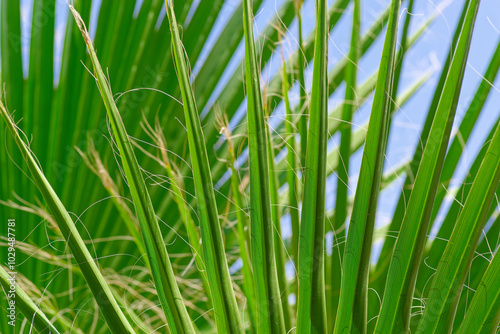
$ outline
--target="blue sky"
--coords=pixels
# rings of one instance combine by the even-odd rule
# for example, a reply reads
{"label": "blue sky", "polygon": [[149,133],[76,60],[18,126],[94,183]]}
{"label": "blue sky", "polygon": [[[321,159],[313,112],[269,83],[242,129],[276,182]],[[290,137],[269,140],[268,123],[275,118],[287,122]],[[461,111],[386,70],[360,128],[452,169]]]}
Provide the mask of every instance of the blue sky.
{"label": "blue sky", "polygon": [[[409,52],[406,58],[400,85],[402,92],[424,73],[434,70],[434,73],[425,85],[415,96],[393,119],[387,154],[386,172],[412,157],[439,74],[439,68],[443,61],[462,7],[464,0],[415,0],[411,30],[414,31],[434,13],[438,13],[437,18],[421,39]],[[482,0],[480,6],[454,128],[456,130],[487,66],[490,58],[500,39],[500,3],[496,0]],[[466,148],[450,189],[456,188],[466,173],[484,139],[500,114],[500,78],[493,83],[493,89]],[[352,5],[339,24],[330,34],[329,60],[331,68],[348,53],[351,22]],[[396,182],[382,193],[379,202],[379,214],[377,218],[379,227],[389,222],[402,184]],[[193,75],[195,75],[221,30],[239,2],[235,0],[228,0],[221,11],[211,35],[198,63],[193,64]],[[57,0],[55,58],[56,69],[60,66],[64,33],[67,17],[66,1]],[[372,49],[359,63],[360,84],[377,69],[383,40],[379,38]],[[362,0],[363,31],[367,29],[374,20],[389,4],[389,0]],[[264,0],[256,16],[255,25],[256,34],[262,30],[284,0]],[[22,22],[24,55],[26,58],[29,50],[29,37],[32,0],[22,0]],[[243,57],[243,49],[241,44],[212,98],[214,102],[227,80]],[[305,37],[313,29],[314,17],[314,0],[306,0],[304,6]],[[350,172],[350,189],[355,189],[360,164],[361,150],[352,157]],[[291,26],[283,47],[284,53],[288,54],[296,49],[296,21]],[[268,80],[270,75],[279,69],[281,61],[278,51],[263,71],[263,81]],[[354,118],[354,123],[360,126],[368,120],[371,104],[369,100]],[[96,20],[101,0],[93,2],[92,19],[89,27],[92,34],[96,33]],[[336,107],[343,98],[343,87],[340,87],[330,99],[330,108]],[[332,177],[328,189],[328,207],[333,207],[336,180]],[[335,135],[330,146],[334,149],[338,139]],[[293,103],[297,98],[296,89],[291,95]],[[244,117],[244,105],[242,105],[239,117]],[[406,12],[405,2],[400,10],[402,14]],[[194,0],[193,12],[200,0]],[[136,10],[140,8],[142,1],[138,0]],[[276,113],[280,112],[281,105],[277,107]],[[210,112],[208,107],[203,113]],[[307,77],[310,82],[310,70]],[[160,21],[165,15],[160,15]],[[405,177],[400,177],[402,183]]]}

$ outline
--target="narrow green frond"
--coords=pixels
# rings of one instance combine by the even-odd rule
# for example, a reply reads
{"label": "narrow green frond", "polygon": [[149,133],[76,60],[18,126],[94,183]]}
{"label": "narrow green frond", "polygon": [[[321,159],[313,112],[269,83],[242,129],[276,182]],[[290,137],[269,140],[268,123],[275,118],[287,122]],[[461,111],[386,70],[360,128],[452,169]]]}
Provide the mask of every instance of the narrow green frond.
{"label": "narrow green frond", "polygon": [[[0,284],[8,297],[9,305],[5,307],[14,318],[7,317],[11,320],[3,320],[15,322],[16,316],[16,309],[19,309],[33,326],[37,332],[58,334],[60,333],[53,324],[34,302],[31,299],[19,286],[15,281],[15,274],[10,274],[0,265]],[[11,288],[15,285],[15,289]],[[10,310],[14,310],[14,313]]]}
{"label": "narrow green frond", "polygon": [[[348,206],[347,202],[348,198],[350,157],[351,153],[352,121],[353,114],[359,103],[359,93],[357,85],[357,69],[360,53],[361,9],[361,0],[355,0],[354,3],[350,50],[348,55],[349,59],[345,71],[345,80],[346,86],[344,102],[342,107],[341,122],[339,127],[340,133],[340,142],[338,150],[342,163],[337,166],[337,188],[335,204],[335,214],[333,224],[334,231],[339,230],[344,224],[348,214]],[[335,249],[330,258],[329,271],[329,285],[330,285],[327,302],[328,308],[328,313],[334,319],[337,312],[340,294],[342,261],[344,250],[344,242]],[[333,331],[335,320],[329,326],[329,331]],[[334,240],[337,240],[337,236],[334,236]]]}
{"label": "narrow green frond", "polygon": [[309,116],[309,124],[305,168],[299,247],[298,280],[297,333],[325,333],[327,329],[324,265],[324,241],[326,177],[326,164],[328,132],[328,29],[327,0],[318,0],[316,4],[316,14],[317,20],[314,53],[313,76]]}
{"label": "narrow green frond", "polygon": [[235,296],[227,263],[218,214],[207,151],[199,117],[193,93],[190,84],[186,61],[182,46],[172,1],[167,1],[167,15],[171,32],[174,58],[180,89],[182,94],[184,111],[188,135],[188,141],[194,177],[195,187],[200,215],[200,224],[204,259],[209,281],[217,328],[219,332],[243,333],[243,326]]}
{"label": "narrow green frond", "polygon": [[500,321],[500,252],[497,251],[486,271],[471,301],[464,319],[457,333],[462,334],[476,333],[481,334],[488,334],[497,332]]}
{"label": "narrow green frond", "polygon": [[250,237],[250,228],[248,224],[248,217],[244,211],[245,206],[241,187],[241,181],[239,173],[235,166],[237,162],[235,151],[232,143],[231,134],[226,117],[221,125],[224,127],[224,133],[228,142],[229,158],[228,164],[231,172],[231,188],[233,195],[233,199],[236,209],[238,246],[240,250],[240,256],[242,260],[243,270],[243,282],[245,295],[247,299],[250,321],[253,329],[255,332],[257,321],[256,312],[257,308],[256,307],[254,279],[251,262],[250,251],[251,240]]}
{"label": "narrow green frond", "polygon": [[472,100],[471,101],[457,132],[448,150],[443,168],[443,172],[440,179],[441,186],[438,188],[433,213],[430,220],[434,220],[437,215],[442,202],[446,194],[446,190],[452,178],[463,152],[463,147],[467,144],[478,118],[484,109],[484,106],[498,74],[500,67],[500,41],[495,51],[485,72]]}
{"label": "narrow green frond", "polygon": [[[296,268],[298,261],[299,227],[300,218],[299,205],[299,185],[298,170],[297,166],[300,161],[297,161],[296,130],[293,128],[295,123],[293,118],[288,95],[289,89],[288,77],[286,69],[286,64],[283,60],[283,80],[282,91],[286,114],[285,118],[286,144],[287,153],[286,164],[286,178],[288,186],[288,206],[291,219],[292,239],[292,257]],[[299,134],[302,128],[301,124],[303,116],[299,120]]]}
{"label": "narrow green frond", "polygon": [[268,131],[268,137],[267,135],[268,144],[270,183],[270,191],[271,205],[274,239],[274,248],[275,254],[277,275],[280,292],[281,303],[283,310],[283,314],[285,329],[287,333],[292,327],[290,309],[288,299],[289,290],[285,272],[285,268],[287,257],[285,256],[286,246],[282,237],[281,220],[281,209],[279,193],[279,184],[277,176],[278,172],[276,168],[273,144],[273,139],[271,127],[270,125],[266,124]]}
{"label": "narrow green frond", "polygon": [[418,333],[427,333],[431,331],[442,332],[451,332],[457,306],[466,276],[469,271],[481,233],[497,188],[500,180],[500,125],[498,125],[469,194],[438,266],[432,282],[424,313],[417,328]]}
{"label": "narrow green frond", "polygon": [[261,93],[259,70],[253,35],[253,21],[250,0],[243,0],[243,20],[245,40],[245,69],[247,102],[248,135],[250,179],[251,256],[254,273],[257,313],[257,333],[286,333],[276,264],[276,258],[270,254],[275,254],[274,229],[272,218],[270,186],[270,173],[269,169],[267,140],[268,132],[264,117],[264,112]]}
{"label": "narrow green frond", "polygon": [[[468,142],[474,125],[476,124],[478,117],[482,111],[487,98],[492,87],[490,83],[494,81],[500,65],[500,42],[494,54],[494,55],[472,100],[463,119],[456,135],[447,152],[443,167],[443,171],[440,179],[440,183],[434,204],[433,212],[431,216],[431,223],[435,218],[439,209],[443,201],[450,182],[463,152],[463,145]],[[430,250],[423,254],[430,254],[427,262],[429,266],[421,268],[417,282],[417,288],[421,289],[435,271],[430,268],[436,268],[439,258],[438,254],[443,254],[446,244],[440,242],[432,243]],[[459,211],[461,207],[458,202],[453,202],[444,221],[436,237],[448,240],[451,234],[451,230],[455,226]],[[468,175],[457,193],[462,198],[466,198],[470,190],[470,186],[482,160],[483,155],[477,155],[476,160],[470,170]],[[485,143],[492,139],[493,133],[491,133]]]}
{"label": "narrow green frond", "polygon": [[103,72],[83,21],[74,8],[70,6],[71,11],[76,21],[88,48],[94,69],[94,73],[113,131],[114,137],[120,153],[124,171],[130,189],[149,260],[152,274],[163,310],[167,319],[170,331],[174,333],[195,333],[178,287],[172,267],[166,250],[158,221],[138,163],[120,114],[115,103],[109,84]]}
{"label": "narrow green frond", "polygon": [[[445,62],[441,71],[440,77],[434,90],[434,94],[428,110],[425,122],[419,136],[421,142],[416,147],[409,170],[405,179],[405,182],[402,188],[389,230],[394,231],[399,231],[404,217],[407,201],[410,196],[413,182],[422,158],[423,149],[427,141],[432,123],[441,94],[443,86],[445,82],[449,68],[452,56],[457,44],[470,0],[466,0],[459,20],[455,29],[454,36]],[[380,273],[380,279],[375,282],[373,288],[382,294],[384,288],[391,255],[396,241],[394,238],[385,238],[382,248],[380,258],[385,260],[378,262],[374,271]]]}
{"label": "narrow green frond", "polygon": [[[295,8],[295,14],[297,18],[298,28],[298,45],[299,49],[297,67],[299,88],[300,90],[300,101],[297,107],[298,113],[300,116],[299,123],[299,131],[301,140],[300,143],[300,157],[299,161],[301,166],[305,166],[305,161],[307,146],[307,127],[308,121],[307,100],[307,93],[305,83],[305,78],[304,73],[306,60],[305,60],[301,53],[304,48],[302,10],[303,0],[294,0]],[[283,87],[288,86],[288,78],[286,68],[286,64],[283,65]],[[286,93],[283,97],[286,104],[288,99],[288,88]],[[296,219],[296,229],[298,234],[298,217],[294,218],[291,219]],[[294,242],[294,246],[298,247],[298,242]],[[297,251],[294,258],[297,263]],[[294,222],[292,222],[292,226],[294,226]],[[296,237],[298,241],[298,235]]]}
{"label": "narrow green frond", "polygon": [[479,3],[479,0],[472,0],[468,10],[456,49],[446,79],[430,132],[428,141],[425,147],[414,185],[393,254],[390,265],[381,309],[376,326],[376,333],[383,333],[395,331],[408,331],[415,283],[428,230],[429,222],[447,147],[459,97],[468,55],[471,37]]}
{"label": "narrow green frond", "polygon": [[112,332],[117,334],[134,333],[132,328],[113,296],[110,289],[103,276],[93,259],[68,212],[59,198],[47,180],[31,150],[22,139],[17,127],[1,101],[0,104],[0,112],[18,147],[33,177],[34,182],[44,198],[70,249],[83,273],[88,285],[92,292],[107,321],[109,327]]}
{"label": "narrow green frond", "polygon": [[378,198],[388,134],[392,103],[390,99],[392,92],[393,76],[395,65],[395,59],[400,0],[393,0],[391,6],[389,19],[378,76],[370,119],[368,127],[360,172],[345,246],[340,295],[340,299],[334,333],[350,332],[352,331],[366,333],[367,313],[368,276],[370,267],[370,258]]}

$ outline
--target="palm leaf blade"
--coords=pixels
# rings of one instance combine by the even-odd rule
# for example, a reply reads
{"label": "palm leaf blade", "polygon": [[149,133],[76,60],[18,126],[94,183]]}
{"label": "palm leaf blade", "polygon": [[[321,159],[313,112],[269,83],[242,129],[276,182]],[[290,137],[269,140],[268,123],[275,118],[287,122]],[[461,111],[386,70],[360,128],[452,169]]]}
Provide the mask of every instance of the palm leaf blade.
{"label": "palm leaf blade", "polygon": [[238,333],[242,332],[243,328],[230,277],[218,218],[218,213],[214,193],[205,142],[194,98],[190,85],[188,74],[172,2],[167,1],[167,14],[172,35],[173,53],[183,99],[184,110],[188,131],[188,136],[191,158],[193,167],[195,186],[201,218],[201,230],[203,246],[203,254],[207,270],[213,304],[215,309],[216,323],[219,332],[226,332]]}
{"label": "palm leaf blade", "polygon": [[[369,263],[375,220],[375,215],[387,139],[390,114],[392,105],[389,97],[392,93],[393,74],[394,70],[396,38],[400,1],[394,0],[391,5],[388,27],[381,60],[371,115],[368,128],[359,179],[344,253],[343,274],[338,311],[334,332],[339,333],[348,330],[365,331],[367,320],[367,292]],[[358,277],[354,282],[346,277]]]}
{"label": "palm leaf blade", "polygon": [[460,37],[450,67],[429,136],[429,140],[426,144],[421,162],[403,221],[399,236],[396,242],[390,266],[380,315],[377,321],[376,330],[381,331],[403,330],[409,326],[409,317],[413,299],[407,297],[413,295],[414,287],[429,221],[451,129],[459,96],[474,23],[479,2],[473,0],[469,6]]}
{"label": "palm leaf blade", "polygon": [[88,48],[94,68],[94,72],[119,150],[121,154],[124,171],[130,188],[145,244],[153,277],[161,304],[167,318],[171,331],[175,333],[190,333],[194,332],[192,324],[182,299],[167,252],[164,246],[163,239],[154,209],[129,138],[116,105],[109,85],[103,72],[83,21],[74,8],[70,6],[71,11],[76,21]]}

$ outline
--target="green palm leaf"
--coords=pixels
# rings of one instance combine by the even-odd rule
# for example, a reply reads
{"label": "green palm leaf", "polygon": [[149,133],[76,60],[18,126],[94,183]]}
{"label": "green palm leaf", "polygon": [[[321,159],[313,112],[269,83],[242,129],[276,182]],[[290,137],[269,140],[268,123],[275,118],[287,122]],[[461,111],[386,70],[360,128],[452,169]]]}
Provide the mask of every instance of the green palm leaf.
{"label": "green palm leaf", "polygon": [[128,136],[112,95],[110,87],[103,72],[83,21],[74,8],[69,6],[81,31],[90,53],[96,78],[108,115],[118,147],[122,157],[123,168],[134,200],[134,204],[140,225],[152,272],[160,300],[172,332],[177,333],[190,333],[194,332],[192,325],[176,283],[170,261],[164,245],[162,236],[153,206]]}
{"label": "green palm leaf", "polygon": [[[375,215],[388,132],[389,121],[392,103],[389,98],[392,92],[397,27],[400,4],[400,0],[394,0],[392,3],[388,26],[377,82],[371,116],[368,128],[359,179],[353,206],[353,213],[351,217],[346,245],[345,247],[340,298],[334,332],[355,331],[362,333],[366,331],[367,315],[367,299],[369,264],[375,220]],[[347,277],[356,277],[356,280],[351,280]]]}
{"label": "green palm leaf", "polygon": [[[498,126],[487,151],[470,192],[459,217],[448,244],[442,256],[431,286],[426,308],[417,330],[424,332],[430,331],[449,332],[452,327],[455,314],[461,291],[477,245],[480,237],[482,228],[486,219],[497,188],[500,181],[500,126]],[[435,319],[436,311],[440,316],[439,320]]]}
{"label": "green palm leaf", "polygon": [[183,99],[183,103],[188,131],[188,136],[194,175],[195,186],[201,215],[201,227],[204,259],[208,273],[209,281],[215,312],[218,331],[223,332],[239,333],[243,331],[240,314],[237,306],[226,260],[222,236],[219,225],[217,209],[204,139],[192,91],[190,85],[185,61],[172,2],[167,2],[167,14],[171,31],[174,57]]}
{"label": "green palm leaf", "polygon": [[314,52],[313,84],[311,94],[308,137],[305,165],[304,188],[299,242],[298,279],[297,331],[303,333],[322,333],[326,331],[327,327],[324,272],[324,232],[325,210],[326,172],[327,135],[328,124],[327,99],[327,62],[328,58],[327,31],[328,23],[326,1],[319,0],[316,4],[317,21]]}
{"label": "green palm leaf", "polygon": [[243,0],[243,22],[245,34],[245,63],[247,98],[249,142],[250,176],[251,257],[253,266],[255,283],[257,315],[257,332],[262,333],[286,333],[285,328],[283,310],[281,303],[276,261],[275,257],[269,254],[275,254],[274,233],[271,208],[270,179],[268,148],[268,131],[264,119],[264,112],[262,101],[253,32],[251,8],[249,0]]}
{"label": "green palm leaf", "polygon": [[443,164],[444,158],[460,92],[463,77],[479,1],[473,0],[469,6],[460,37],[454,54],[429,136],[429,140],[425,147],[422,159],[401,227],[400,235],[395,244],[387,279],[383,303],[377,323],[376,331],[382,332],[396,330],[408,331],[412,302],[411,298],[405,298],[413,295],[415,283],[431,213]]}
{"label": "green palm leaf", "polygon": [[[16,219],[17,331],[96,333],[117,332],[276,333],[297,332],[494,332],[498,325],[498,204],[498,116],[494,110],[500,61],[498,42],[482,24],[472,38],[477,0],[460,0],[447,10],[445,1],[430,9],[416,1],[312,0],[217,0],[71,1],[82,20],[75,20],[64,4],[54,0],[0,0],[0,70],[7,122],[0,122],[0,219]],[[494,0],[482,0],[478,20],[495,19]],[[79,27],[84,21],[93,33],[83,39]],[[0,234],[0,252],[8,252],[8,239]],[[9,323],[0,320],[0,333],[13,332]],[[11,299],[1,296],[0,317]],[[439,67],[433,60],[433,53],[446,55]],[[418,139],[409,160],[405,146]],[[479,82],[477,88],[467,82],[462,88],[462,76]],[[10,289],[4,270],[0,280],[4,289]],[[451,33],[443,24],[457,22]],[[471,58],[467,61],[470,37],[472,41]],[[7,110],[20,122],[15,127]]]}
{"label": "green palm leaf", "polygon": [[109,328],[115,333],[132,333],[134,332],[115,299],[113,296],[109,287],[91,255],[84,243],[72,219],[59,198],[47,180],[31,150],[23,140],[20,135],[17,127],[4,105],[0,101],[0,112],[4,121],[15,140],[17,145],[34,179],[33,181],[43,196],[57,224],[83,273],[88,284],[97,302],[101,308],[106,318]]}
{"label": "green palm leaf", "polygon": [[[41,333],[49,331],[55,334],[59,334],[60,333],[48,318],[30,298],[19,286],[18,284],[14,283],[15,287],[14,291],[15,297],[13,296],[7,297],[14,302],[13,308],[9,302],[9,308],[15,309],[15,305],[19,307],[24,316],[31,322],[36,330]],[[0,267],[0,282],[5,292],[9,291],[11,290],[12,280],[15,280],[15,276],[11,276],[3,267]],[[15,312],[14,314],[14,319],[9,318],[11,322],[15,322]]]}

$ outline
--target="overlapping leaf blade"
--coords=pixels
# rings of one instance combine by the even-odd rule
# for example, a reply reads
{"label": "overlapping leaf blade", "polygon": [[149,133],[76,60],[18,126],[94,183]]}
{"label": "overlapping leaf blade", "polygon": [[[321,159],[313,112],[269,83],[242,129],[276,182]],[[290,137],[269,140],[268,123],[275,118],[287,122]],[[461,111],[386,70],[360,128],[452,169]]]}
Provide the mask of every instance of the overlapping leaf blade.
{"label": "overlapping leaf blade", "polygon": [[5,292],[10,291],[13,284],[15,287],[15,296],[9,297],[13,304],[9,303],[8,309],[12,308],[14,311],[14,319],[9,318],[11,322],[15,322],[15,311],[17,307],[32,324],[33,326],[38,332],[43,333],[49,331],[54,334],[59,334],[60,332],[40,309],[20,287],[15,282],[15,276],[11,276],[3,267],[0,267],[0,284]]}
{"label": "overlapping leaf blade", "polygon": [[68,212],[59,198],[47,180],[31,150],[23,140],[16,125],[2,103],[0,101],[0,112],[18,147],[33,177],[33,180],[46,202],[68,245],[84,275],[85,279],[105,317],[109,327],[113,333],[135,333],[112,294],[110,289],[103,276],[93,259]]}
{"label": "overlapping leaf blade", "polygon": [[[334,231],[339,231],[346,221],[348,213],[348,207],[347,202],[348,198],[350,157],[351,152],[352,122],[353,113],[360,101],[358,99],[357,74],[357,68],[360,55],[360,47],[359,43],[360,39],[361,19],[361,0],[354,0],[353,21],[349,56],[349,61],[345,70],[345,76],[346,88],[344,102],[342,109],[341,122],[339,127],[340,135],[339,154],[342,163],[337,165],[337,188],[335,204],[335,212],[333,224]],[[335,248],[330,260],[330,291],[327,302],[329,314],[336,315],[340,294],[342,259],[344,251],[344,243],[338,243],[339,236],[335,235],[334,240],[339,246]],[[334,321],[329,326],[329,330],[333,329]]]}
{"label": "overlapping leaf blade", "polygon": [[253,35],[253,21],[250,0],[243,0],[243,21],[245,37],[245,62],[247,105],[248,134],[250,180],[250,204],[251,256],[254,273],[257,312],[257,332],[262,333],[285,333],[285,327],[275,257],[270,254],[275,254],[274,233],[274,228],[272,220],[268,147],[268,131],[265,123],[260,84],[260,79]]}
{"label": "overlapping leaf blade", "polygon": [[[392,102],[389,98],[392,94],[393,75],[395,64],[395,56],[398,20],[401,1],[394,0],[391,4],[388,27],[381,60],[371,115],[368,127],[359,178],[345,248],[340,297],[334,333],[357,331],[362,333],[366,331],[368,278],[370,257],[379,191],[388,133]],[[356,277],[355,281],[349,277]]]}
{"label": "overlapping leaf blade", "polygon": [[319,0],[316,4],[316,14],[317,20],[314,53],[313,76],[309,114],[309,122],[307,148],[305,162],[304,189],[303,196],[299,243],[297,327],[297,332],[304,333],[323,333],[327,331],[327,324],[324,267],[324,256],[326,171],[328,115],[328,32],[327,1]]}
{"label": "overlapping leaf blade", "polygon": [[129,138],[116,105],[108,82],[103,72],[84,23],[74,8],[70,6],[71,11],[76,21],[88,48],[94,69],[94,73],[111,125],[116,142],[120,153],[124,171],[133,199],[149,261],[153,278],[163,310],[167,319],[170,330],[175,333],[193,333],[194,330],[178,287],[170,260],[164,244],[162,235],[154,209]]}
{"label": "overlapping leaf blade", "polygon": [[451,331],[460,294],[467,274],[470,268],[481,233],[497,188],[500,180],[500,124],[496,130],[471,189],[446,248],[442,256],[430,288],[430,292],[423,315],[416,332],[426,333],[430,331],[445,332]]}
{"label": "overlapping leaf blade", "polygon": [[469,309],[457,333],[461,334],[472,333],[482,333],[480,334],[495,333],[498,329],[500,321],[500,254],[498,250],[486,271],[470,303]]}
{"label": "overlapping leaf blade", "polygon": [[453,121],[460,93],[463,76],[465,69],[473,27],[478,9],[479,1],[473,0],[469,6],[460,37],[454,54],[429,135],[429,139],[425,147],[415,182],[391,260],[381,310],[377,321],[376,332],[381,333],[395,331],[407,331],[409,327],[409,321],[413,298],[412,298],[429,222],[440,176]]}
{"label": "overlapping leaf blade", "polygon": [[172,39],[174,59],[183,100],[184,111],[188,133],[188,138],[198,204],[201,219],[200,224],[204,259],[209,281],[212,299],[215,311],[215,319],[218,331],[223,332],[239,333],[243,332],[243,325],[236,301],[227,263],[223,241],[218,218],[218,214],[205,142],[190,82],[172,2],[167,1],[167,13]]}

